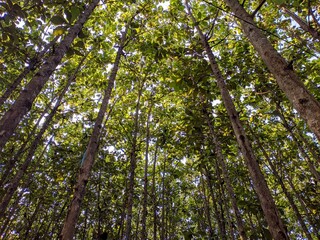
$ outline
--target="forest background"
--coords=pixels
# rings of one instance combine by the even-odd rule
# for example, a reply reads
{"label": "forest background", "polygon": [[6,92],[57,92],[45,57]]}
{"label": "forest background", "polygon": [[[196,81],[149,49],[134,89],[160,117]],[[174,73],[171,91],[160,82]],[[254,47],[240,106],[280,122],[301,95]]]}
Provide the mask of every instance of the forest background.
{"label": "forest background", "polygon": [[320,59],[320,2],[309,0],[268,0],[166,1],[94,1],[33,0],[21,1],[0,1],[0,118],[0,239],[274,239],[320,239],[320,170],[319,166],[320,114]]}

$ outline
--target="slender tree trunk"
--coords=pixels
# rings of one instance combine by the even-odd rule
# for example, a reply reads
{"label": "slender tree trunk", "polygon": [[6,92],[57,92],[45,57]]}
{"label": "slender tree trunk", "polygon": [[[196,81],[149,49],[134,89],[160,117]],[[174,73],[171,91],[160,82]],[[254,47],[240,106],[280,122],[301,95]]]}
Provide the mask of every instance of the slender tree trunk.
{"label": "slender tree trunk", "polygon": [[223,235],[223,228],[222,223],[220,217],[220,213],[217,206],[217,202],[218,202],[214,193],[214,189],[212,185],[212,178],[211,174],[207,168],[208,167],[202,166],[203,172],[204,170],[204,175],[206,176],[207,184],[212,201],[213,208],[214,212],[214,216],[216,221],[218,225],[218,231],[221,239]]}
{"label": "slender tree trunk", "polygon": [[31,60],[29,64],[23,71],[6,90],[2,96],[0,98],[0,108],[9,97],[15,89],[19,86],[21,82],[29,73],[29,72],[34,71],[43,60],[43,58],[48,50],[55,44],[59,37],[60,36],[56,36],[52,41],[48,43],[42,51],[32,59]]}
{"label": "slender tree trunk", "polygon": [[92,2],[85,10],[80,16],[76,23],[70,29],[67,35],[62,41],[55,49],[53,53],[46,61],[32,79],[26,86],[24,90],[21,91],[20,95],[10,109],[8,110],[0,121],[0,150],[2,149],[10,137],[11,137],[22,118],[28,113],[32,106],[34,101],[46,83],[53,72],[61,61],[63,57],[69,48],[73,41],[77,36],[81,30],[84,24],[87,20],[99,2],[99,0],[93,0]]}
{"label": "slender tree trunk", "polygon": [[[128,190],[128,181],[126,177],[125,179],[125,188],[124,193],[122,206],[122,210],[120,220],[119,227],[117,235],[117,239],[121,239],[123,238],[124,228],[124,224],[126,213],[127,196]],[[125,173],[125,177],[127,174],[128,173]]]}
{"label": "slender tree trunk", "polygon": [[151,102],[148,113],[146,129],[146,144],[145,157],[144,176],[144,182],[143,201],[142,219],[141,222],[142,226],[141,233],[141,239],[147,239],[146,221],[147,215],[148,195],[148,159],[149,151],[150,131],[150,123],[151,113],[153,105],[153,103]]}
{"label": "slender tree trunk", "polygon": [[298,76],[285,60],[274,48],[262,31],[258,28],[250,15],[245,10],[241,4],[236,0],[223,0],[231,9],[240,22],[243,30],[250,41],[276,79],[279,86],[285,94],[293,106],[307,123],[311,131],[315,134],[320,142],[320,104],[310,92],[306,88],[300,80]]}
{"label": "slender tree trunk", "polygon": [[24,239],[27,240],[30,232],[31,231],[33,230],[32,226],[42,205],[43,198],[41,197],[38,201],[36,208],[32,214],[28,224],[26,228],[26,230],[25,234]]}
{"label": "slender tree trunk", "polygon": [[163,168],[162,175],[160,171],[162,189],[161,194],[161,204],[162,209],[161,213],[161,227],[160,238],[161,240],[165,240],[165,216],[166,212],[165,199],[165,192],[166,188],[165,184],[166,168],[166,162],[167,158],[166,153],[163,154],[165,154],[163,162]]}
{"label": "slender tree trunk", "polygon": [[[19,214],[15,214],[16,211],[19,210],[19,202],[22,196],[27,190],[28,189],[25,189],[19,193],[14,202],[11,206],[11,207],[7,216],[3,222],[0,223],[2,223],[2,227],[0,229],[0,236],[3,237],[4,240],[6,236],[6,233],[9,229],[11,225],[12,221],[13,223],[15,219],[14,214],[17,216]],[[27,180],[25,185],[29,185],[27,184],[30,183],[30,179],[28,182]]]}
{"label": "slender tree trunk", "polygon": [[200,36],[203,46],[207,53],[209,59],[212,72],[215,77],[222,96],[222,99],[228,114],[240,148],[245,160],[252,180],[254,185],[254,188],[259,198],[261,206],[263,210],[265,218],[269,226],[270,232],[275,240],[285,240],[289,239],[283,223],[279,214],[272,196],[252,149],[251,144],[245,133],[244,129],[240,121],[238,113],[235,108],[234,104],[228,90],[224,79],[209,45],[196,20],[192,14],[189,6],[187,4],[187,9],[192,20]]}
{"label": "slender tree trunk", "polygon": [[[227,168],[224,157],[222,153],[221,144],[218,140],[215,133],[213,124],[208,112],[207,108],[204,104],[204,109],[203,107],[205,117],[209,128],[210,134],[210,138],[212,141],[215,147],[215,151],[219,165],[220,165],[222,170],[223,176],[225,180],[228,194],[231,201],[232,205],[235,215],[237,223],[237,227],[241,238],[243,240],[247,239],[247,238],[243,221],[238,207],[236,198],[231,182]],[[201,96],[201,100],[203,103],[203,100]]]}
{"label": "slender tree trunk", "polygon": [[308,240],[312,240],[313,239],[309,232],[307,227],[298,209],[298,208],[294,202],[294,200],[290,193],[288,191],[285,185],[276,168],[269,157],[268,153],[265,150],[263,146],[258,138],[254,133],[250,126],[249,127],[251,133],[254,137],[258,146],[261,150],[268,163],[270,166],[273,173],[280,185],[283,191],[283,192],[287,198],[291,207],[295,213],[298,220]]}
{"label": "slender tree trunk", "polygon": [[93,166],[96,153],[97,152],[100,134],[104,117],[109,101],[116,77],[118,70],[123,49],[126,41],[127,35],[128,26],[127,25],[124,32],[123,32],[115,60],[114,65],[109,78],[108,85],[104,93],[102,104],[101,104],[97,118],[95,122],[94,128],[87,147],[79,173],[74,193],[64,224],[62,231],[59,237],[64,240],[71,240],[73,237],[75,232],[75,228],[80,212],[80,207],[84,197],[85,193],[85,188],[89,179],[90,173]]}
{"label": "slender tree trunk", "polygon": [[44,134],[50,125],[52,120],[58,109],[61,103],[63,98],[69,87],[76,77],[76,75],[80,69],[84,60],[85,60],[86,56],[81,60],[74,74],[70,77],[69,78],[67,83],[56,102],[55,106],[47,117],[42,127],[32,143],[29,149],[28,155],[18,171],[11,181],[7,190],[6,193],[1,200],[0,207],[0,219],[2,215],[3,216],[6,209],[14,193],[19,185],[19,183],[23,176],[27,170],[31,162],[39,144]]}
{"label": "slender tree trunk", "polygon": [[157,209],[156,192],[156,183],[155,179],[156,173],[156,167],[158,148],[158,139],[156,142],[154,157],[153,160],[153,166],[152,175],[153,173],[152,180],[152,195],[153,213],[153,239],[157,239]]}
{"label": "slender tree trunk", "polygon": [[207,220],[208,224],[207,225],[209,233],[209,239],[213,239],[214,233],[212,226],[211,219],[209,203],[209,201],[208,197],[206,193],[205,182],[203,178],[203,174],[202,173],[201,180],[201,184],[204,200],[204,207],[205,213]]}
{"label": "slender tree trunk", "polygon": [[215,187],[217,190],[218,194],[217,194],[219,210],[220,216],[219,214],[219,219],[221,219],[221,228],[222,226],[221,233],[221,238],[222,240],[226,240],[227,239],[226,226],[226,222],[223,205],[224,205],[224,193],[223,184],[224,184],[222,180],[220,171],[220,167],[217,163],[217,161],[215,161],[215,175],[217,179],[217,184]]}
{"label": "slender tree trunk", "polygon": [[134,191],[135,173],[137,161],[137,137],[139,130],[139,121],[140,101],[141,97],[143,88],[143,83],[139,90],[138,94],[138,98],[136,106],[134,121],[134,125],[132,143],[130,155],[130,165],[129,178],[128,195],[127,206],[126,223],[126,227],[125,231],[124,240],[129,240],[131,239],[132,219],[132,212],[134,197]]}

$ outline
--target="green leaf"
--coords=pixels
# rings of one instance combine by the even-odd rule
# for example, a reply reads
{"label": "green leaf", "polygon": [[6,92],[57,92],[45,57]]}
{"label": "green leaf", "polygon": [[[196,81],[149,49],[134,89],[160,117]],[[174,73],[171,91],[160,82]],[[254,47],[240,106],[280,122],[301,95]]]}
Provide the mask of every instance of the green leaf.
{"label": "green leaf", "polygon": [[74,6],[71,8],[71,15],[72,15],[70,23],[71,23],[78,18],[78,17],[80,13],[80,9],[78,7]]}
{"label": "green leaf", "polygon": [[73,46],[76,47],[83,49],[85,48],[85,45],[83,41],[79,41]]}
{"label": "green leaf", "polygon": [[56,15],[51,18],[51,22],[55,25],[60,25],[65,24],[68,22],[61,16]]}

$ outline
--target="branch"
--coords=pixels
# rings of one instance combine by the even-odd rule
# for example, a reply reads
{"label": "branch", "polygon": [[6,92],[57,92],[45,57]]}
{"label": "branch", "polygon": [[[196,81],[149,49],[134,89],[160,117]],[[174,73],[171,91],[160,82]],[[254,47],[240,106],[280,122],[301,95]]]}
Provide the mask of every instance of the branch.
{"label": "branch", "polygon": [[255,10],[251,15],[251,16],[253,19],[256,14],[261,8],[266,1],[267,0],[262,0],[258,6]]}

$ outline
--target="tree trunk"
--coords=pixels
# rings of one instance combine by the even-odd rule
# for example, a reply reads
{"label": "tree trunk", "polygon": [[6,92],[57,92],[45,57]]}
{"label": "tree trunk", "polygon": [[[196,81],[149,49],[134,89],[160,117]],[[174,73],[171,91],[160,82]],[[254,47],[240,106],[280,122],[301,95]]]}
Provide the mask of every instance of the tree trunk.
{"label": "tree trunk", "polygon": [[75,38],[77,37],[83,26],[99,2],[99,0],[93,0],[92,2],[85,10],[80,16],[76,23],[70,29],[68,33],[64,39],[55,49],[53,53],[46,61],[32,79],[21,92],[19,96],[15,102],[11,107],[5,114],[0,121],[0,150],[2,149],[10,137],[11,137],[19,123],[22,119],[24,115],[26,115],[31,108],[34,101],[46,83],[53,72],[61,61],[63,57],[69,48]]}
{"label": "tree trunk", "polygon": [[202,166],[203,172],[204,170],[204,175],[206,176],[207,184],[212,201],[213,206],[214,214],[215,219],[218,225],[218,229],[220,236],[221,239],[224,234],[223,235],[223,230],[222,221],[220,217],[220,213],[218,209],[217,204],[218,202],[214,193],[214,189],[212,185],[212,178],[211,174],[208,169],[204,166]]}
{"label": "tree trunk", "polygon": [[207,220],[208,224],[207,225],[209,233],[209,239],[213,239],[214,237],[214,232],[212,228],[211,217],[210,213],[209,200],[207,194],[206,195],[205,181],[202,174],[201,178],[200,182],[201,180],[202,193],[204,200],[204,207],[205,213]]}
{"label": "tree trunk", "polygon": [[141,239],[147,239],[146,221],[147,215],[148,195],[148,159],[149,151],[150,131],[150,123],[151,113],[153,105],[153,101],[152,103],[151,101],[148,113],[146,129],[146,144],[145,157],[144,176],[144,181],[143,202],[143,206],[141,223],[142,227],[141,232]]}
{"label": "tree trunk", "polygon": [[153,174],[152,179],[152,195],[153,213],[153,239],[157,239],[157,209],[156,192],[156,183],[155,179],[156,173],[156,167],[158,148],[158,139],[156,142],[153,164],[153,168],[152,173]]}
{"label": "tree trunk", "polygon": [[276,79],[279,86],[285,94],[293,106],[307,123],[311,131],[315,134],[320,142],[320,104],[310,92],[305,87],[297,75],[282,56],[274,49],[272,45],[262,31],[257,27],[252,18],[239,3],[237,0],[224,0],[225,2],[231,9],[239,20],[246,35],[269,69]]}
{"label": "tree trunk", "polygon": [[244,129],[240,121],[238,113],[235,108],[234,104],[228,90],[224,79],[209,45],[196,20],[192,14],[189,6],[187,5],[188,12],[200,36],[203,46],[205,49],[208,56],[213,75],[214,75],[217,81],[217,84],[220,90],[223,102],[225,106],[240,148],[245,160],[256,192],[260,201],[261,206],[263,210],[265,218],[269,226],[270,232],[275,240],[285,240],[289,239],[286,232],[284,225],[279,214],[272,196],[252,149],[251,144],[245,133]]}
{"label": "tree trunk", "polygon": [[134,191],[135,173],[137,161],[137,137],[139,130],[139,121],[140,101],[141,97],[143,88],[143,83],[138,92],[138,98],[136,106],[134,121],[134,125],[132,143],[130,155],[130,165],[129,178],[128,195],[127,206],[126,223],[126,227],[125,231],[124,240],[129,240],[131,239],[132,219],[132,212],[134,197]]}
{"label": "tree trunk", "polygon": [[107,108],[118,70],[122,53],[126,39],[127,34],[128,26],[126,26],[125,30],[122,34],[121,41],[119,45],[113,68],[110,75],[107,88],[104,92],[104,97],[101,105],[99,111],[97,118],[95,122],[94,128],[91,136],[85,153],[83,159],[81,167],[79,173],[72,201],[69,208],[60,237],[61,239],[66,240],[71,240],[75,232],[75,228],[80,212],[80,206],[85,194],[85,188],[88,181],[98,147],[99,139],[103,121],[105,113]]}
{"label": "tree trunk", "polygon": [[166,171],[166,166],[167,156],[165,151],[164,155],[163,166],[162,175],[160,170],[160,172],[159,172],[161,179],[161,205],[161,225],[160,230],[161,228],[160,236],[160,240],[165,240],[165,230],[166,232],[165,225],[165,218],[166,210],[165,197],[166,187],[165,183]]}

